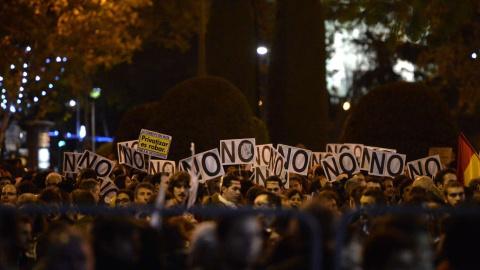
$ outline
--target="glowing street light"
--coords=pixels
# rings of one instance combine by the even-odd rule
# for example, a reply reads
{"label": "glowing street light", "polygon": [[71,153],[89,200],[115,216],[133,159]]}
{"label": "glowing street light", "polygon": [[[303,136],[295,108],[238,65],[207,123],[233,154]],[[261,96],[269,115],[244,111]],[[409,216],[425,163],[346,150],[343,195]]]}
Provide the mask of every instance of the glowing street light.
{"label": "glowing street light", "polygon": [[348,102],[344,102],[343,106],[343,110],[348,111],[349,110],[351,106],[349,102],[347,101]]}
{"label": "glowing street light", "polygon": [[260,55],[264,55],[268,53],[268,49],[266,47],[262,46],[261,46],[257,48],[257,53]]}

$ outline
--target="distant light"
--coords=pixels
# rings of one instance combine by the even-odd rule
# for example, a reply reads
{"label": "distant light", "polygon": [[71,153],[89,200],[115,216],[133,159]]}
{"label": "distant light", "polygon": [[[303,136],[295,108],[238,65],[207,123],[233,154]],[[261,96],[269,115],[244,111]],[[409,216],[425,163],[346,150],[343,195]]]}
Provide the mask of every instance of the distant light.
{"label": "distant light", "polygon": [[3,88],[2,91],[2,93],[6,93],[6,89]]}
{"label": "distant light", "polygon": [[0,81],[3,81],[3,77],[1,75],[0,77]]}
{"label": "distant light", "polygon": [[28,74],[27,72],[23,72],[23,76],[25,77],[29,75]]}
{"label": "distant light", "polygon": [[67,58],[65,57],[63,57],[63,62],[66,62],[67,60]]}
{"label": "distant light", "polygon": [[40,76],[37,75],[35,78],[36,81],[40,81],[41,77],[40,79]]}
{"label": "distant light", "polygon": [[12,105],[10,107],[10,111],[11,113],[15,113],[16,112],[16,108]]}
{"label": "distant light", "polygon": [[45,71],[45,67],[42,67],[41,70],[43,73]]}
{"label": "distant light", "polygon": [[347,111],[349,110],[351,106],[349,102],[344,102],[343,107],[344,110]]}
{"label": "distant light", "polygon": [[15,65],[13,64],[11,64],[10,68],[13,69],[15,69]]}
{"label": "distant light", "polygon": [[25,78],[23,78],[22,81],[22,83],[27,83],[27,79]]}
{"label": "distant light", "polygon": [[38,102],[38,97],[34,97],[33,100],[34,102]]}
{"label": "distant light", "polygon": [[0,86],[2,86],[3,85],[0,81]]}
{"label": "distant light", "polygon": [[55,80],[58,81],[59,79],[58,75],[57,77],[56,75]]}
{"label": "distant light", "polygon": [[46,95],[46,91],[42,91],[41,93],[43,97],[44,96]]}
{"label": "distant light", "polygon": [[83,125],[81,125],[79,133],[80,138],[82,139],[86,137],[86,127]]}
{"label": "distant light", "polygon": [[66,71],[65,70],[62,66],[61,71],[62,72]]}
{"label": "distant light", "polygon": [[32,51],[31,50],[31,47],[29,46],[27,46],[25,51],[28,52]]}
{"label": "distant light", "polygon": [[477,58],[477,54],[476,53],[472,53],[471,56],[471,58],[476,59]]}
{"label": "distant light", "polygon": [[268,49],[266,47],[262,46],[261,46],[257,48],[257,53],[260,55],[264,55],[268,53]]}
{"label": "distant light", "polygon": [[17,104],[20,104],[21,102],[21,100],[19,99],[17,99]]}
{"label": "distant light", "polygon": [[19,93],[18,97],[21,98],[23,97],[23,94],[21,93]]}
{"label": "distant light", "polygon": [[69,131],[68,133],[67,131],[66,136],[68,138],[72,137],[72,135]]}
{"label": "distant light", "polygon": [[66,142],[64,140],[60,140],[58,143],[58,147],[62,147],[66,145]]}
{"label": "distant light", "polygon": [[29,103],[27,103],[27,107],[30,108],[31,106],[31,104]]}
{"label": "distant light", "polygon": [[3,109],[6,109],[6,104],[4,103],[2,103],[1,106]]}
{"label": "distant light", "polygon": [[46,62],[47,64],[50,63],[50,59],[46,59]]}
{"label": "distant light", "polygon": [[70,100],[69,104],[70,106],[71,107],[77,106],[76,105],[76,101],[74,100]]}
{"label": "distant light", "polygon": [[260,100],[258,103],[259,106],[262,106],[263,104],[264,103]]}
{"label": "distant light", "polygon": [[21,106],[18,110],[19,111],[21,112],[22,110]]}
{"label": "distant light", "polygon": [[55,136],[58,136],[59,135],[59,131],[57,130],[54,131]]}
{"label": "distant light", "polygon": [[20,86],[19,89],[20,92],[23,92],[24,91],[24,87]]}
{"label": "distant light", "polygon": [[51,90],[53,88],[53,84],[49,84],[48,86]]}
{"label": "distant light", "polygon": [[96,98],[100,97],[101,92],[101,88],[93,88],[90,94],[90,97],[94,99],[98,99]]}
{"label": "distant light", "polygon": [[6,104],[7,102],[7,100],[5,99],[1,102]]}
{"label": "distant light", "polygon": [[61,62],[62,58],[61,60],[61,57],[57,56],[56,61],[57,62]]}
{"label": "distant light", "polygon": [[27,62],[26,64],[25,62],[23,65],[23,68],[27,68],[28,66]]}
{"label": "distant light", "polygon": [[2,94],[1,97],[1,99],[5,99],[5,95]]}

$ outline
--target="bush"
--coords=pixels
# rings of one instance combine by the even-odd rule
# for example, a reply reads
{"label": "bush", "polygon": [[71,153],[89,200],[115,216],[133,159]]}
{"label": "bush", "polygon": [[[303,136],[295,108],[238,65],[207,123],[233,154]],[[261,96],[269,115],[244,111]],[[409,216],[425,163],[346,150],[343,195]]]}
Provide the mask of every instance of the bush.
{"label": "bush", "polygon": [[456,147],[456,128],[448,106],[443,98],[438,92],[418,83],[398,82],[384,85],[367,93],[352,111],[346,122],[339,142],[348,143],[361,143],[366,145],[397,149],[399,153],[406,154],[409,161],[428,156],[429,147]]}
{"label": "bush", "polygon": [[173,137],[168,160],[178,160],[191,156],[190,145],[194,141],[196,153],[198,153],[219,147],[219,141],[223,139],[252,138],[256,135],[254,126],[253,115],[245,97],[233,84],[222,78],[209,76],[192,78],[181,83],[168,91],[158,106],[154,107],[145,128],[156,131]]}
{"label": "bush", "polygon": [[147,124],[154,108],[160,106],[160,102],[153,102],[151,103],[143,104],[135,107],[127,111],[124,115],[120,123],[115,136],[115,143],[132,140],[138,140],[141,129],[146,127]]}

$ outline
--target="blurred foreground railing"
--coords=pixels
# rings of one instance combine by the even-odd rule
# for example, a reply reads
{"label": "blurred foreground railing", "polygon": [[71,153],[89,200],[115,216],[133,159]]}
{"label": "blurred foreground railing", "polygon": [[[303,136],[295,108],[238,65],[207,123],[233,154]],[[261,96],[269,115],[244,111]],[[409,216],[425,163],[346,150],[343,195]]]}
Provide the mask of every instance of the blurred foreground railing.
{"label": "blurred foreground railing", "polygon": [[53,212],[61,214],[70,214],[73,212],[80,212],[84,214],[95,216],[105,215],[116,216],[132,216],[132,213],[144,213],[152,215],[155,213],[158,215],[171,217],[172,216],[181,215],[186,212],[190,213],[196,216],[221,217],[237,217],[246,216],[273,215],[277,217],[283,217],[295,219],[304,224],[308,227],[311,244],[311,249],[309,253],[309,261],[310,269],[322,269],[322,261],[323,249],[321,234],[321,228],[319,222],[311,215],[303,211],[289,210],[276,210],[241,208],[235,210],[223,208],[214,207],[192,208],[187,210],[179,208],[167,209],[158,209],[153,206],[147,205],[134,205],[123,208],[115,208],[87,205],[83,205],[78,207],[51,205],[25,205],[19,208],[7,207],[0,207],[0,219],[3,215],[14,214],[19,214],[36,215],[49,214]]}

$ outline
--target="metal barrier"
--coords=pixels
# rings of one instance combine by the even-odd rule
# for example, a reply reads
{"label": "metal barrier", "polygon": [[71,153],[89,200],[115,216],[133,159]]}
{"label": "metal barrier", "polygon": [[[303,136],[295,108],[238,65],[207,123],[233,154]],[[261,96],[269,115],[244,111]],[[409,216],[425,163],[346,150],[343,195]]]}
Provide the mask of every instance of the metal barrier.
{"label": "metal barrier", "polygon": [[287,210],[277,210],[242,208],[234,210],[230,209],[214,207],[191,208],[187,210],[179,208],[169,209],[158,209],[150,205],[140,206],[142,205],[135,205],[123,208],[113,208],[98,206],[92,206],[86,205],[76,208],[68,206],[46,205],[26,205],[19,208],[7,207],[0,207],[0,216],[6,214],[17,214],[21,213],[30,215],[35,214],[47,214],[53,211],[63,214],[72,213],[72,211],[80,211],[85,214],[96,215],[130,215],[133,213],[143,212],[152,214],[156,212],[162,215],[174,216],[181,215],[186,212],[196,215],[215,217],[235,217],[244,216],[273,215],[279,217],[296,218],[299,222],[303,222],[309,230],[312,242],[310,256],[309,260],[310,264],[310,269],[315,270],[322,269],[322,263],[323,249],[320,223],[311,215],[303,211]]}
{"label": "metal barrier", "polygon": [[[373,216],[392,215],[435,215],[440,216],[449,215],[455,217],[476,217],[480,218],[480,209],[464,208],[434,208],[414,207],[398,206],[396,207],[380,206],[368,208],[368,214]],[[334,270],[342,270],[342,251],[344,250],[347,230],[351,220],[359,217],[365,213],[365,210],[360,209],[356,209],[343,214],[338,224],[335,239],[334,262]]]}

